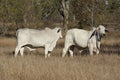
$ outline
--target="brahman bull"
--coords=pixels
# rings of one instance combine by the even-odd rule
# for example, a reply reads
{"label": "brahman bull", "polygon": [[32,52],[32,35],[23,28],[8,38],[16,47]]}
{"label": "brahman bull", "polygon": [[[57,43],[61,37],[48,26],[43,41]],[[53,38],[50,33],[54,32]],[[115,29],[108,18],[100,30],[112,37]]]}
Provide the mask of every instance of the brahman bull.
{"label": "brahman bull", "polygon": [[29,29],[28,28],[18,29],[16,33],[17,37],[17,46],[15,50],[15,58],[19,52],[19,50],[22,57],[23,55],[24,47],[27,47],[30,51],[35,50],[34,48],[40,47],[44,47],[45,49],[45,58],[49,57],[51,55],[47,53],[51,52],[54,48],[55,48],[57,40],[60,38],[62,38],[61,29],[62,28],[57,27],[53,29],[47,28],[46,28],[43,30]]}
{"label": "brahman bull", "polygon": [[90,55],[93,55],[93,51],[95,51],[97,55],[98,54],[99,54],[100,45],[101,43],[101,39],[105,34],[107,32],[106,28],[102,25],[100,25],[96,28],[93,28],[93,29],[89,31],[81,29],[76,29],[76,28],[68,30],[66,34],[65,40],[65,44],[63,49],[62,56],[63,58],[66,54],[68,50],[71,56],[73,56],[73,50],[75,49],[71,48],[73,49],[69,48],[74,45],[80,47],[84,48],[87,47],[89,48]]}

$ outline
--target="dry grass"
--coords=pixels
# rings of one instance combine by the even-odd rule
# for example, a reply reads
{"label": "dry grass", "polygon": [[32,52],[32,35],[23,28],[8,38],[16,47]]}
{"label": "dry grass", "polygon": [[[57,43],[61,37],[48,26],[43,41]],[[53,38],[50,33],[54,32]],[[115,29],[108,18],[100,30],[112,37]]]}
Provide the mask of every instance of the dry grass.
{"label": "dry grass", "polygon": [[16,39],[10,38],[0,37],[0,47],[6,47],[6,46],[10,47],[13,46],[11,47],[16,46]]}
{"label": "dry grass", "polygon": [[68,56],[64,57],[66,58],[61,58],[61,53],[64,41],[63,39],[59,40],[56,47],[53,51],[51,57],[46,59],[44,57],[44,49],[39,49],[35,51],[31,54],[29,54],[29,52],[26,48],[25,52],[24,57],[19,56],[15,58],[14,56],[13,58],[13,52],[15,48],[16,44],[16,39],[14,38],[0,38],[0,80],[120,80],[120,55],[119,57],[120,51],[120,47],[118,38],[120,35],[120,34],[111,34],[115,32],[113,31],[112,33],[108,33],[108,37],[107,37],[102,41],[102,45],[100,53],[100,55],[88,56],[90,55],[77,55],[72,58],[71,58]]}
{"label": "dry grass", "polygon": [[32,55],[28,55],[24,57],[20,57],[20,56],[16,58],[8,56],[0,57],[0,79],[3,80],[119,80],[120,78],[120,70],[119,72],[120,64],[120,56],[116,55],[112,55],[108,56],[109,55],[90,56],[77,56],[72,59],[72,58],[67,57],[63,59],[59,57],[52,56],[51,58],[45,59],[44,58],[44,57]]}

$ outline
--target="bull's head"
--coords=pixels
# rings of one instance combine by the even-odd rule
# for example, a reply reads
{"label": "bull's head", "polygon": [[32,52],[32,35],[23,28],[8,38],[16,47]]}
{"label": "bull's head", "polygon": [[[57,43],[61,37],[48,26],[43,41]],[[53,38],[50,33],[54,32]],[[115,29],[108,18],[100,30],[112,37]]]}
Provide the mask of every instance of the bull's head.
{"label": "bull's head", "polygon": [[103,25],[99,25],[97,29],[96,29],[98,34],[102,37],[106,35],[106,31],[107,33],[108,31]]}
{"label": "bull's head", "polygon": [[100,41],[102,37],[103,37],[107,34],[105,33],[109,31],[102,25],[100,25],[96,28],[95,33],[98,41]]}
{"label": "bull's head", "polygon": [[93,32],[91,36],[90,37],[91,40],[92,36],[96,35],[97,40],[100,41],[101,41],[101,38],[106,35],[106,32],[110,32],[102,25],[100,25],[96,28],[93,28]]}

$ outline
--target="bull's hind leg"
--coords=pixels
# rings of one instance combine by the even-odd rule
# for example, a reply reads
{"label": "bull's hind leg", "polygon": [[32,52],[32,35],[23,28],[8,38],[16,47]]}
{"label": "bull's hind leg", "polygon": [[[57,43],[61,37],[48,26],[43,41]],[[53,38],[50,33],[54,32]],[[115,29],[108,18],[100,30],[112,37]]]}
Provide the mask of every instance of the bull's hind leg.
{"label": "bull's hind leg", "polygon": [[15,58],[17,56],[21,47],[22,46],[17,45],[17,47],[15,49]]}
{"label": "bull's hind leg", "polygon": [[23,46],[20,50],[21,57],[22,55],[23,57],[24,48]]}
{"label": "bull's hind leg", "polygon": [[93,46],[94,45],[90,44],[88,46],[90,54],[91,55],[93,55]]}
{"label": "bull's hind leg", "polygon": [[[66,57],[65,56],[69,48],[72,44],[70,44],[68,45],[63,48],[62,57]],[[69,52],[72,54],[72,51]]]}
{"label": "bull's hind leg", "polygon": [[63,58],[66,54],[68,49],[64,48],[63,49],[62,56]]}
{"label": "bull's hind leg", "polygon": [[36,49],[31,48],[27,46],[27,47],[30,51],[30,53],[31,55],[33,50],[34,52]]}
{"label": "bull's hind leg", "polygon": [[73,57],[74,46],[71,46],[69,50],[70,56]]}

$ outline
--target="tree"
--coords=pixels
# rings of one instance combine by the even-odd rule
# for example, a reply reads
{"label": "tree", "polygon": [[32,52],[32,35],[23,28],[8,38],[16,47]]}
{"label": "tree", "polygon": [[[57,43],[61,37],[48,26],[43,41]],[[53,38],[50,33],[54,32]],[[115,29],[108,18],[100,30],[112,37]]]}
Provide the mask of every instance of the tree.
{"label": "tree", "polygon": [[68,0],[63,0],[61,1],[61,5],[60,14],[62,15],[63,19],[63,26],[65,29],[65,33],[68,29],[68,25],[69,13],[69,5],[70,1]]}

